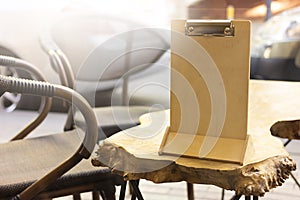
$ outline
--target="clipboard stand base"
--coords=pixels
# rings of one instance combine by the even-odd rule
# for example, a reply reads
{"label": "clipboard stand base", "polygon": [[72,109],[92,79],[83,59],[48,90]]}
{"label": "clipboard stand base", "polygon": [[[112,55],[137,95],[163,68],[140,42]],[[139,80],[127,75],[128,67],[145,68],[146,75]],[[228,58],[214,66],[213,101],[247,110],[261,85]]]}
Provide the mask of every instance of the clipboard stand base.
{"label": "clipboard stand base", "polygon": [[190,134],[174,132],[170,131],[170,127],[167,127],[159,150],[159,155],[171,155],[183,157],[188,157],[202,159],[212,160],[226,162],[235,163],[241,165],[245,165],[245,157],[246,151],[248,144],[249,139],[249,135],[244,139],[227,138],[221,137],[216,137],[206,136],[198,134]]}

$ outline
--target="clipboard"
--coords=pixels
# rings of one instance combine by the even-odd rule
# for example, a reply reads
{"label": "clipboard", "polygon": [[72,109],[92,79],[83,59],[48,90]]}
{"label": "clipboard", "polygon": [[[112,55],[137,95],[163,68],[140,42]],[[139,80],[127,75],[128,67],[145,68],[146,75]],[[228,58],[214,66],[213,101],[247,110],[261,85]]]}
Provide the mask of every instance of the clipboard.
{"label": "clipboard", "polygon": [[159,154],[168,154],[206,159],[218,160],[235,163],[244,164],[244,159],[249,137],[247,133],[248,109],[248,95],[250,64],[250,41],[251,25],[250,21],[242,20],[173,20],[171,26],[172,30],[171,37],[171,75],[170,114],[170,126],[167,128],[159,150]]}

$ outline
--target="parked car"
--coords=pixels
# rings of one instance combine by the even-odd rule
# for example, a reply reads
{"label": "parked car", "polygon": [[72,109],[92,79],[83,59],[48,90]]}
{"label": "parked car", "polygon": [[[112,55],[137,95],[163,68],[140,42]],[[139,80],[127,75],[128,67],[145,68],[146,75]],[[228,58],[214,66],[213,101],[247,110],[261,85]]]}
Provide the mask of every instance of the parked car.
{"label": "parked car", "polygon": [[300,7],[296,7],[274,16],[262,25],[257,32],[253,33],[251,56],[251,78],[256,79],[276,80],[295,81],[300,81]]}

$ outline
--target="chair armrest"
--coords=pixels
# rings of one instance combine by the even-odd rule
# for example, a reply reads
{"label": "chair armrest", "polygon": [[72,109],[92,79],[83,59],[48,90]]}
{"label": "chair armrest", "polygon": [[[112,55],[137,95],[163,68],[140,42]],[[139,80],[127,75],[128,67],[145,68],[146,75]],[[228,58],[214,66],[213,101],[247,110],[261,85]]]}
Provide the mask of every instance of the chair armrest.
{"label": "chair armrest", "polygon": [[0,94],[3,94],[5,92],[10,92],[28,94],[50,97],[57,97],[68,101],[76,106],[83,115],[87,125],[87,128],[82,145],[79,150],[79,152],[84,158],[88,158],[93,150],[96,144],[97,140],[98,130],[96,117],[92,109],[88,103],[80,94],[69,88],[62,86],[39,81],[30,80],[11,77],[4,76],[0,75]]}
{"label": "chair armrest", "polygon": [[27,200],[32,199],[40,192],[77,164],[84,158],[88,159],[93,151],[97,141],[98,131],[96,116],[86,100],[79,94],[73,90],[63,86],[37,81],[4,76],[0,75],[0,95],[7,91],[8,92],[20,93],[27,94],[50,97],[56,97],[64,99],[75,105],[83,115],[85,120],[87,124],[87,129],[82,143],[76,152],[69,158],[39,180],[35,182],[21,193],[14,198]]}
{"label": "chair armrest", "polygon": [[[49,112],[52,104],[52,99],[48,97],[42,97],[41,104],[39,109],[40,113],[39,114],[35,119],[16,135],[10,141],[15,140],[22,139],[25,137],[38,126],[39,126],[44,119],[45,119]],[[12,67],[20,69],[27,71],[37,79],[37,80],[42,81],[46,81],[46,79],[38,68],[30,63],[20,59],[12,57],[0,55],[0,65],[2,65],[8,67]]]}

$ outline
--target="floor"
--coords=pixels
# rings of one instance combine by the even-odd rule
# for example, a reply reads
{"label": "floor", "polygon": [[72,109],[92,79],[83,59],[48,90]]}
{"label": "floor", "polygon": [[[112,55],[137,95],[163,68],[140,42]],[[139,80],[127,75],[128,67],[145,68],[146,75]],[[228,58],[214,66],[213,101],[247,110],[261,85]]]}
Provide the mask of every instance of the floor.
{"label": "floor", "polygon": [[[186,190],[186,182],[173,183],[155,184],[148,181],[142,180],[140,184],[140,188],[145,199],[150,200],[160,200],[169,199],[178,200],[187,199]],[[5,142],[15,133],[19,130],[35,116],[36,112],[20,111],[16,111],[12,113],[0,112],[1,131],[0,142]],[[260,199],[265,200],[275,200],[279,199],[298,200],[300,199],[300,191],[299,189],[290,177],[282,186],[272,190]],[[64,114],[50,113],[44,123],[36,130],[31,135],[31,137],[43,135],[46,133],[51,133],[60,132],[66,117]],[[209,185],[194,185],[195,193],[195,199],[208,200],[221,199],[221,189],[215,186]],[[287,149],[292,157],[297,163],[299,166],[300,162],[300,141],[293,141],[288,145]],[[86,193],[81,195],[83,200],[90,200],[91,197],[90,193]],[[225,199],[229,199],[234,193],[231,191],[226,191],[225,195]],[[60,197],[55,200],[68,200],[73,199],[70,197]],[[294,174],[300,181],[300,170],[297,170]],[[126,199],[130,199],[129,191],[127,193]],[[116,195],[118,196],[119,190],[118,186]]]}

